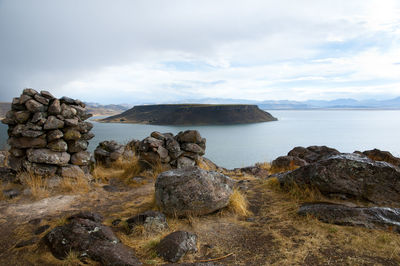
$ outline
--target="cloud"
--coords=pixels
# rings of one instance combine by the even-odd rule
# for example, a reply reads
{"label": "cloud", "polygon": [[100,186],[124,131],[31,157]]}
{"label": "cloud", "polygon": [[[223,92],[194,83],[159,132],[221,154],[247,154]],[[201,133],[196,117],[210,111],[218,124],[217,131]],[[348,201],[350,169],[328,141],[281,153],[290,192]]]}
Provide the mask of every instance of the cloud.
{"label": "cloud", "polygon": [[67,95],[89,101],[108,103],[128,102],[132,103],[170,101],[188,98],[214,97],[256,99],[283,99],[302,100],[311,98],[324,99],[335,97],[352,97],[365,98],[378,95],[385,97],[400,95],[400,66],[397,59],[400,51],[400,3],[394,0],[380,1],[365,0],[345,1],[297,1],[293,0],[275,1],[144,1],[53,1],[49,0],[29,1],[2,0],[0,6],[0,100],[10,100],[22,87],[46,88],[58,96]]}

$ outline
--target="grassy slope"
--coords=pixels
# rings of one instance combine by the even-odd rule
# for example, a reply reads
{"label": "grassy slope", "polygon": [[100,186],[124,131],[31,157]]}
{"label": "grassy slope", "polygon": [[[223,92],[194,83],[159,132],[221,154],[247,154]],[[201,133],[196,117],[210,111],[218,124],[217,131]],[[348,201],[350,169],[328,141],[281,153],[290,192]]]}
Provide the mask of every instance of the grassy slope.
{"label": "grassy slope", "polygon": [[[226,265],[390,265],[398,265],[400,261],[400,235],[395,233],[369,229],[325,224],[310,217],[301,217],[296,214],[300,202],[312,199],[319,199],[319,195],[309,193],[286,193],[277,188],[276,182],[263,180],[236,172],[225,172],[237,180],[244,180],[242,191],[249,201],[249,210],[253,213],[245,218],[228,208],[211,215],[181,219],[169,217],[170,230],[154,235],[147,233],[143,228],[139,228],[130,234],[126,234],[126,227],[123,222],[113,229],[124,243],[134,248],[139,258],[147,264],[161,264],[162,260],[155,255],[154,248],[161,238],[173,230],[186,230],[194,232],[199,236],[199,253],[185,256],[183,261],[190,262],[227,257],[217,261]],[[154,176],[158,173],[146,172],[141,174],[147,176],[146,180],[139,184],[127,182],[125,169],[133,172],[138,171],[134,165],[119,165],[117,169],[98,168],[95,174],[99,181],[87,189],[82,189],[80,193],[70,190],[67,185],[57,192],[51,192],[49,196],[62,193],[74,196],[73,201],[62,210],[51,208],[41,214],[22,211],[9,212],[10,208],[18,209],[17,201],[32,205],[32,199],[22,198],[0,203],[0,265],[28,264],[55,265],[63,265],[62,261],[55,259],[41,243],[28,247],[16,249],[15,244],[19,241],[31,238],[33,230],[37,227],[26,222],[33,218],[42,217],[40,225],[48,224],[52,227],[64,223],[66,215],[84,209],[100,212],[106,218],[105,223],[110,226],[113,220],[119,218],[123,220],[143,211],[154,208]],[[101,187],[110,181],[112,177],[120,177],[121,182],[119,186],[124,191],[109,193]],[[51,198],[52,207],[58,199]],[[72,256],[71,261],[76,263],[76,259]]]}

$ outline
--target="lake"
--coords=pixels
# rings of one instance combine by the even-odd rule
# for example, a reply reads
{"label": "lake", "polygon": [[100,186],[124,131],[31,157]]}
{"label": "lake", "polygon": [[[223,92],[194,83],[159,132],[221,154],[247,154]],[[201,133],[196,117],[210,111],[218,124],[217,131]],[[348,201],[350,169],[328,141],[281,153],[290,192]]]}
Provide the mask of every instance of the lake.
{"label": "lake", "polygon": [[[400,156],[400,110],[275,110],[269,111],[279,121],[262,123],[239,125],[213,126],[158,126],[152,125],[95,123],[92,131],[96,136],[90,143],[89,148],[92,152],[100,141],[113,139],[124,144],[131,139],[143,139],[153,131],[177,133],[187,129],[197,129],[207,140],[207,147],[205,156],[221,166],[228,168],[242,167],[252,165],[257,162],[271,161],[277,157],[285,154],[296,146],[326,145],[337,149],[342,152],[352,152],[356,150],[364,150],[376,148],[389,151],[396,156]],[[6,125],[0,125],[0,145],[4,146],[6,141]]]}

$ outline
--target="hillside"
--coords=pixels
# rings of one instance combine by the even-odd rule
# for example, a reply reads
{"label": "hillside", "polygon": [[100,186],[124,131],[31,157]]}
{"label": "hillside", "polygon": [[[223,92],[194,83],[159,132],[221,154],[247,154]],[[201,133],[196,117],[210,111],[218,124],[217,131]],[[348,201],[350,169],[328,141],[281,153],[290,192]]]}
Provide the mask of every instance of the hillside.
{"label": "hillside", "polygon": [[110,116],[119,114],[125,111],[130,108],[123,105],[110,104],[108,105],[102,105],[95,103],[85,103],[86,105],[86,107],[89,113],[93,114],[93,116]]}
{"label": "hillside", "polygon": [[260,109],[255,105],[216,105],[194,104],[175,104],[173,105],[154,105],[136,106],[118,115],[113,116],[100,120],[103,122],[111,122],[134,123],[146,124],[165,125],[207,125],[230,124],[238,124],[276,121],[277,119],[268,113]]}

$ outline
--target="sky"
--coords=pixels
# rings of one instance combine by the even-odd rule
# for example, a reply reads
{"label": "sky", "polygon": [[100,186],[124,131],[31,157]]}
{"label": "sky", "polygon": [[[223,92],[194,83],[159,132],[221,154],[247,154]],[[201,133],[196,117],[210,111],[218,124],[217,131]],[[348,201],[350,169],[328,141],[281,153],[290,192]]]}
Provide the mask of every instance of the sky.
{"label": "sky", "polygon": [[88,102],[109,103],[161,103],[204,98],[225,98],[255,100],[293,100],[351,98],[360,99],[387,99],[400,96],[400,1],[396,0],[244,0],[240,1],[232,0],[167,0],[109,0],[0,0],[0,101],[9,101],[20,94],[23,88],[28,87],[52,92],[56,97],[67,96]]}

